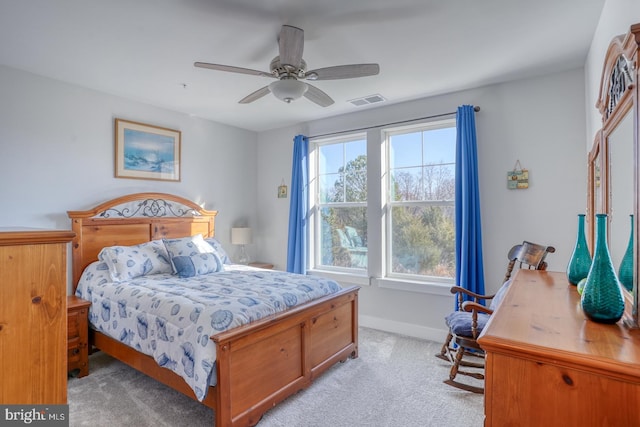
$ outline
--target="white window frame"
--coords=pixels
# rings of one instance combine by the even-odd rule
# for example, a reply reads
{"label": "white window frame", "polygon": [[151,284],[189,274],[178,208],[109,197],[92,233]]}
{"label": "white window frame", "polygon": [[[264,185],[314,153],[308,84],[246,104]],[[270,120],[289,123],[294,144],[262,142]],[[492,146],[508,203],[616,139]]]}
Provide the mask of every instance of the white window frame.
{"label": "white window frame", "polygon": [[391,214],[392,208],[396,206],[450,206],[455,207],[455,200],[449,201],[392,201],[390,191],[390,137],[403,134],[456,127],[456,119],[448,119],[383,129],[384,153],[382,157],[383,173],[382,197],[386,212],[384,223],[385,244],[383,251],[384,278],[383,282],[392,287],[407,288],[406,283],[425,283],[449,287],[455,283],[455,278],[449,278],[392,272],[391,243],[392,228],[391,223],[392,219]]}
{"label": "white window frame", "polygon": [[[336,280],[340,283],[383,288],[444,296],[450,295],[449,288],[456,280],[413,275],[387,274],[387,251],[388,240],[387,226],[389,206],[387,202],[388,156],[386,133],[401,130],[457,126],[455,118],[416,122],[407,126],[381,127],[370,128],[364,133],[343,134],[339,136],[326,138],[311,138],[309,150],[309,202],[308,225],[308,251],[307,268],[309,273],[331,278]],[[316,264],[316,258],[319,246],[317,237],[319,230],[317,225],[318,217],[318,193],[317,188],[318,156],[317,145],[360,139],[367,140],[367,188],[368,266],[367,271],[323,267]]]}
{"label": "white window frame", "polygon": [[[321,218],[320,211],[322,206],[320,202],[319,183],[319,147],[334,144],[343,144],[364,139],[368,147],[367,133],[355,133],[328,138],[312,140],[309,155],[309,227],[308,252],[309,256],[308,263],[309,271],[315,274],[322,274],[340,281],[364,285],[369,285],[368,269],[362,269],[322,265],[321,261],[320,238],[320,224]],[[368,199],[364,202],[352,202],[332,203],[331,205],[338,208],[361,207],[367,208]],[[367,159],[367,170],[370,165]],[[368,255],[368,265],[370,260]]]}

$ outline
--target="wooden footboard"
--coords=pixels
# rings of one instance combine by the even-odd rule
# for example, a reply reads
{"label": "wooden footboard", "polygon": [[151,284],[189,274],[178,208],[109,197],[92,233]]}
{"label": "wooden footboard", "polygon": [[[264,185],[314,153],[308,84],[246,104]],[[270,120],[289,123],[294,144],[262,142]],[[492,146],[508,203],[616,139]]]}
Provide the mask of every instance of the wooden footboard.
{"label": "wooden footboard", "polygon": [[[309,386],[314,379],[335,363],[358,355],[358,287],[353,287],[251,324],[212,336],[217,348],[217,385],[210,388],[204,404],[215,410],[215,427],[255,426],[266,411],[293,394]],[[158,366],[152,358],[102,334],[94,332],[94,343],[96,347],[140,371],[194,399],[195,395],[182,378],[167,369]]]}

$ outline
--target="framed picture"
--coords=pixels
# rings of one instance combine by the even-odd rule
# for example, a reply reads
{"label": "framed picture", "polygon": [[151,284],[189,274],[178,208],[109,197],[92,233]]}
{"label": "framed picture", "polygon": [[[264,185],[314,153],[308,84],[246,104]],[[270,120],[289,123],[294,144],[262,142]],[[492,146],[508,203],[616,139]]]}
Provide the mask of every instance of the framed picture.
{"label": "framed picture", "polygon": [[171,181],[180,181],[181,131],[119,119],[115,119],[115,178],[122,178],[145,179]]}
{"label": "framed picture", "polygon": [[278,187],[278,198],[287,198],[287,187],[284,183]]}

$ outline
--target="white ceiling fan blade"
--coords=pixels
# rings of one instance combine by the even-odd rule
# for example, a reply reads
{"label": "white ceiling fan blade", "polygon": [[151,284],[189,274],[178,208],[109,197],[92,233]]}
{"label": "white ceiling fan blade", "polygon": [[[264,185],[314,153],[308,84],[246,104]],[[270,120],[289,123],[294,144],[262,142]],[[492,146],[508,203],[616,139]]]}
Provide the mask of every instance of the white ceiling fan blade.
{"label": "white ceiling fan blade", "polygon": [[239,67],[208,63],[200,62],[195,62],[193,66],[204,68],[221,71],[238,73],[242,74],[262,76],[276,78],[272,74],[267,72],[256,70]]}
{"label": "white ceiling fan blade", "polygon": [[245,104],[253,102],[261,98],[270,93],[270,90],[268,86],[266,86],[262,88],[255,91],[239,101],[240,104]]}
{"label": "white ceiling fan blade", "polygon": [[306,92],[305,91],[304,96],[311,101],[322,107],[327,107],[333,104],[335,101],[324,92],[313,85],[307,84],[308,88]]}
{"label": "white ceiling fan blade", "polygon": [[328,80],[345,79],[362,77],[375,75],[379,74],[379,64],[353,64],[349,65],[345,65],[328,67],[309,71],[304,75],[309,80]]}
{"label": "white ceiling fan blade", "polygon": [[290,65],[295,69],[299,67],[303,56],[304,40],[304,31],[299,28],[287,25],[283,25],[278,38],[280,63],[285,66]]}

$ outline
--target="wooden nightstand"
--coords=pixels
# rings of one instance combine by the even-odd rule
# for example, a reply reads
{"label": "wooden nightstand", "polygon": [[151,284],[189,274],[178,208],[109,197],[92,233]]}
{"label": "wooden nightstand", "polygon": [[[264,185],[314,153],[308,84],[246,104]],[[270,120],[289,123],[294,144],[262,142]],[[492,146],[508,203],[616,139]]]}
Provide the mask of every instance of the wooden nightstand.
{"label": "wooden nightstand", "polygon": [[78,369],[79,371],[78,377],[83,377],[89,374],[88,355],[88,309],[91,304],[91,302],[82,299],[75,296],[67,296],[67,358],[68,372]]}
{"label": "wooden nightstand", "polygon": [[265,269],[273,269],[274,267],[274,265],[270,263],[260,262],[250,262],[248,265],[252,267],[260,268]]}

